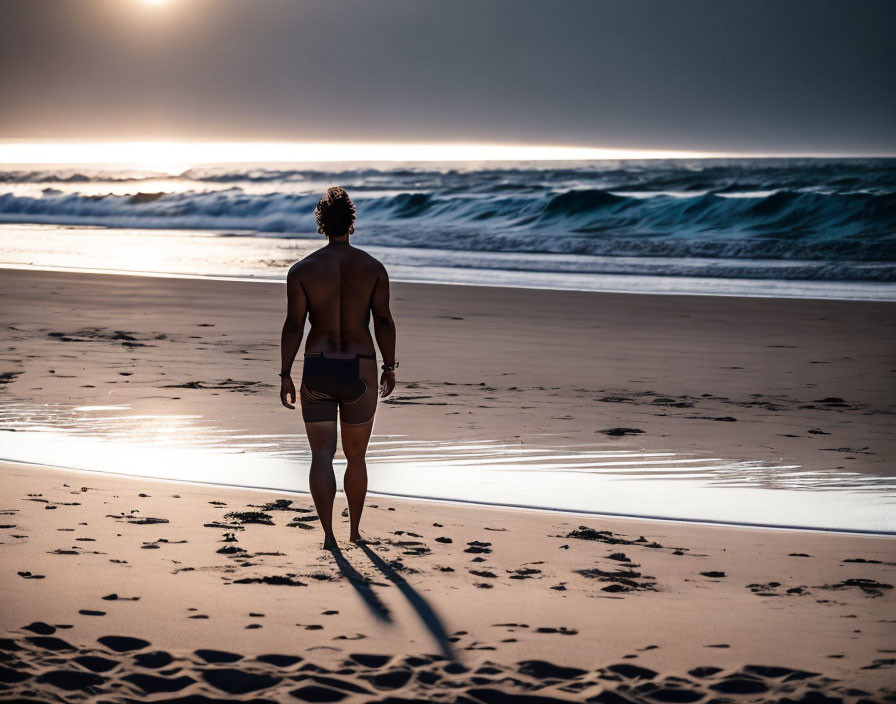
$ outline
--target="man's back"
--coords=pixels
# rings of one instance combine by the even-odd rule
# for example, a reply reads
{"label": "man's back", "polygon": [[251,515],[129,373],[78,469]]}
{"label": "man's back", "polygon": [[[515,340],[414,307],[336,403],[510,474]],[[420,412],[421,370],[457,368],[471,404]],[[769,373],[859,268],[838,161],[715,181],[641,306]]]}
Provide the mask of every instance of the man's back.
{"label": "man's back", "polygon": [[[301,345],[306,317],[312,326],[306,341],[299,397],[312,459],[308,482],[325,536],[323,548],[332,549],[337,545],[332,526],[332,512],[336,486],[332,463],[337,444],[337,419],[342,427],[342,447],[347,463],[343,484],[349,505],[350,541],[362,541],[358,528],[367,486],[365,457],[374,422],[378,396],[387,397],[395,388],[396,332],[389,305],[389,278],[384,266],[372,256],[349,245],[349,236],[354,233],[355,208],[344,188],[332,186],[315,210],[319,233],[327,235],[328,244],[292,266],[287,277],[287,313],[281,335],[281,404],[293,410],[297,395],[291,368]],[[383,363],[378,388],[376,354],[368,325],[371,319]]]}
{"label": "man's back", "polygon": [[311,327],[306,343],[306,352],[348,353],[374,353],[374,348],[369,326],[371,308],[376,315],[377,288],[386,273],[383,265],[369,254],[346,243],[331,242],[294,265],[289,272],[289,279],[297,278],[306,297],[308,316]]}

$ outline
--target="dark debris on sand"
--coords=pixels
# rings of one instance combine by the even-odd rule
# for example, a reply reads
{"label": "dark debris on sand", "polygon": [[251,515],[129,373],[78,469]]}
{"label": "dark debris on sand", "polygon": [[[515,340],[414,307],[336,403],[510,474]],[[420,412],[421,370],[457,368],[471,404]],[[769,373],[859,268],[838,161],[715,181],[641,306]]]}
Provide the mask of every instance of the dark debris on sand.
{"label": "dark debris on sand", "polygon": [[595,431],[613,437],[619,437],[628,435],[641,434],[645,433],[642,429],[622,427],[615,427],[613,428]]}
{"label": "dark debris on sand", "polygon": [[154,517],[138,516],[133,513],[129,514],[119,513],[121,514],[108,514],[105,516],[118,520],[123,520],[130,524],[141,525],[147,525],[165,523],[169,523],[169,519]]}
{"label": "dark debris on sand", "polygon": [[[196,703],[265,701],[407,703],[440,701],[455,704],[544,704],[585,701],[606,704],[645,704],[659,702],[739,702],[793,704],[865,704],[875,701],[893,701],[893,691],[866,692],[831,677],[775,665],[750,664],[727,670],[707,664],[693,667],[686,674],[664,674],[626,662],[588,670],[540,660],[525,660],[513,665],[487,661],[474,669],[437,655],[399,657],[378,653],[353,653],[331,669],[292,654],[274,653],[253,656],[210,649],[168,652],[156,650],[145,640],[128,636],[104,636],[92,647],[78,647],[57,638],[37,636],[0,639],[0,700],[23,702],[79,702],[83,701]],[[876,662],[869,667],[891,667],[893,660]]]}
{"label": "dark debris on sand", "polygon": [[249,524],[274,525],[272,518],[269,514],[258,511],[235,511],[225,514],[224,518],[232,520],[242,524]]}
{"label": "dark debris on sand", "polygon": [[[625,538],[608,530],[597,530],[583,525],[561,537],[600,542],[613,545],[628,545],[656,549],[664,549],[664,546],[654,541],[649,541],[643,536],[633,540]],[[684,552],[687,548],[668,548],[675,551]]]}
{"label": "dark debris on sand", "polygon": [[655,581],[648,581],[656,578],[644,575],[640,572],[630,569],[622,569],[611,571],[607,571],[596,568],[590,568],[573,571],[589,579],[593,579],[610,584],[602,591],[615,592],[642,591],[657,591]]}
{"label": "dark debris on sand", "polygon": [[313,509],[296,507],[292,506],[294,500],[284,499],[276,499],[276,500],[260,505],[248,504],[252,508],[257,508],[260,512],[277,511],[285,511],[305,513],[311,513]]}
{"label": "dark debris on sand", "polygon": [[65,333],[56,331],[48,332],[47,336],[60,342],[97,342],[106,341],[117,342],[127,347],[136,347],[155,346],[149,344],[138,342],[137,333],[120,330],[110,331],[102,327],[88,327],[69,333]]}
{"label": "dark debris on sand", "polygon": [[272,576],[265,576],[254,578],[243,578],[234,580],[233,584],[265,584],[279,586],[307,586],[307,584],[291,576],[285,576],[276,575]]}
{"label": "dark debris on sand", "polygon": [[863,578],[850,578],[838,583],[829,585],[824,585],[818,588],[824,589],[837,590],[852,588],[860,589],[865,594],[869,596],[878,597],[883,596],[884,590],[888,590],[893,589],[893,585],[885,583],[877,582],[876,580]]}
{"label": "dark debris on sand", "polygon": [[236,393],[253,394],[272,388],[272,385],[259,381],[239,381],[228,378],[218,382],[207,382],[199,380],[186,382],[178,384],[164,385],[159,388],[178,388],[200,390],[223,390]]}

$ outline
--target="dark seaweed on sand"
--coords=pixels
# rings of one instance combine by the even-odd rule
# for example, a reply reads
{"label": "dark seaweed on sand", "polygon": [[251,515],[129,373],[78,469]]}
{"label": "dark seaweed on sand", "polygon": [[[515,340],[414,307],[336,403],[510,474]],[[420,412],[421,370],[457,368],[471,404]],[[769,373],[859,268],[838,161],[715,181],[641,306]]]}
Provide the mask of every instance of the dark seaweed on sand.
{"label": "dark seaweed on sand", "polygon": [[271,515],[262,512],[254,511],[245,511],[243,512],[230,512],[225,514],[224,518],[234,520],[244,524],[249,523],[267,525],[274,525]]}
{"label": "dark seaweed on sand", "polygon": [[568,533],[563,537],[601,542],[609,544],[636,545],[649,548],[663,548],[663,546],[656,542],[650,542],[642,536],[635,540],[630,540],[616,536],[610,531],[601,531],[585,526],[580,526],[579,528]]}

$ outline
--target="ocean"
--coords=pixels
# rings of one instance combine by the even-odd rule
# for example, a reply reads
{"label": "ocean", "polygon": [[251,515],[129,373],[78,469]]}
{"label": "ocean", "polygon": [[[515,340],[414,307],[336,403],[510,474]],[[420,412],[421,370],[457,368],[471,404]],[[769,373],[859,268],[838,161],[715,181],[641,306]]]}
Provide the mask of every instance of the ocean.
{"label": "ocean", "polygon": [[312,211],[329,185],[343,185],[356,204],[357,219],[354,243],[381,258],[396,278],[408,280],[577,289],[896,300],[896,159],[754,159],[468,162],[405,162],[207,165],[164,172],[108,166],[0,167],[0,223],[17,225],[0,229],[0,263],[221,276],[282,278],[289,263],[323,244]]}

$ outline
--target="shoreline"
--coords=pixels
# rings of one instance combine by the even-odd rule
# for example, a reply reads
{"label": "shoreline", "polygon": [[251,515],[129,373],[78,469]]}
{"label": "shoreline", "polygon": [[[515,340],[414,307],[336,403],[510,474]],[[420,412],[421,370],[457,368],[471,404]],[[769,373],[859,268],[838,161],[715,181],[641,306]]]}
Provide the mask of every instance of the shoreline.
{"label": "shoreline", "polygon": [[[896,531],[799,526],[788,526],[754,523],[716,521],[694,518],[674,518],[658,516],[541,507],[529,505],[495,503],[471,500],[441,498],[368,490],[367,495],[403,501],[463,506],[487,509],[498,509],[564,516],[598,519],[613,519],[727,528],[740,528],[750,530],[832,534],[836,535],[890,538],[896,537]],[[0,457],[0,462],[37,467],[43,469],[116,477],[138,479],[175,484],[263,492],[310,497],[310,491],[209,481],[182,480],[127,473],[87,469]],[[337,472],[341,467],[333,467]]]}
{"label": "shoreline", "polygon": [[[888,533],[894,526],[883,502],[892,491],[894,438],[891,382],[896,342],[891,306],[881,303],[611,294],[395,283],[393,293],[404,370],[395,394],[379,404],[370,459],[375,466],[369,489],[382,494],[570,511],[570,515],[624,515],[716,523]],[[304,486],[307,449],[299,416],[278,406],[275,374],[279,349],[274,332],[282,326],[282,288],[251,283],[4,269],[0,275],[0,293],[7,302],[1,319],[9,334],[0,389],[5,424],[20,434],[7,436],[10,458],[58,465],[76,449],[81,469],[115,471],[118,456],[140,450],[130,470],[144,475],[202,480],[211,475],[224,484],[239,485],[247,466],[258,484],[290,490]],[[229,448],[237,450],[212,463],[202,449]],[[54,428],[66,432],[46,435],[27,432]]]}
{"label": "shoreline", "polygon": [[[382,258],[392,273],[391,280],[397,283],[593,293],[707,297],[876,302],[896,302],[896,283],[862,280],[734,277],[613,271],[584,272],[560,269],[556,270],[520,267],[472,266],[466,263],[421,265],[401,261],[406,252],[416,252],[415,256],[435,256],[439,251],[397,247],[370,246],[371,253]],[[119,268],[102,269],[88,266],[54,265],[17,262],[0,262],[0,269],[89,274],[262,283],[285,281],[262,271],[258,276],[208,273],[187,273],[172,271],[137,271]],[[242,253],[248,257],[261,257],[266,261],[276,257],[285,271],[289,264],[316,249],[319,243],[311,238],[270,238],[255,234],[238,233],[233,236],[263,243],[274,248]],[[150,235],[220,238],[231,239],[231,235],[213,230],[165,230],[56,225],[35,223],[6,223],[6,227],[36,228],[47,232],[70,229],[98,233],[123,233],[144,232]],[[483,252],[482,256],[524,256],[528,253],[501,253]],[[446,249],[442,254],[450,257],[473,253]],[[88,252],[70,253],[69,259],[83,259]],[[92,247],[102,247],[102,243],[94,243]],[[229,251],[228,256],[241,254]],[[5,223],[0,223],[1,234]]]}

